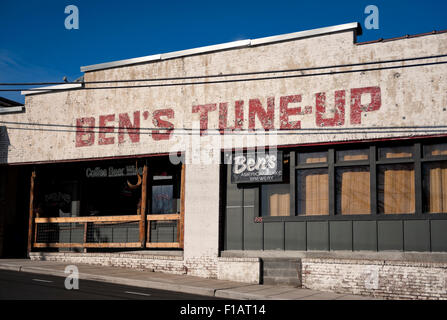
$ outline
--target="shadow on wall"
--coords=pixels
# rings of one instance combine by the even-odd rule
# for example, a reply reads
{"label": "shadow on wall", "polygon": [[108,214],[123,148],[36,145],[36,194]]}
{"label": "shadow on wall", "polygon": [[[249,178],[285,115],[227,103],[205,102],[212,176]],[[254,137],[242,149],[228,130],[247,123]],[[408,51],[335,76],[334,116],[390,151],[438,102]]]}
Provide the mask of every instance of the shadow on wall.
{"label": "shadow on wall", "polygon": [[10,146],[10,142],[7,131],[6,126],[0,126],[0,164],[4,164],[7,163],[8,157],[8,147]]}

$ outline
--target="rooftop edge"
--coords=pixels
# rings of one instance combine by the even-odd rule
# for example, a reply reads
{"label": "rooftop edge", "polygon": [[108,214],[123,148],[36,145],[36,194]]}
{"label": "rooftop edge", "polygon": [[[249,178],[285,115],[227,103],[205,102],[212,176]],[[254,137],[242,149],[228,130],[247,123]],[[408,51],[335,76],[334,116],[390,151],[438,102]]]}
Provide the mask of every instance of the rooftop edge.
{"label": "rooftop edge", "polygon": [[86,72],[112,68],[136,64],[148,62],[159,61],[186,56],[232,49],[262,45],[284,41],[293,40],[338,32],[354,30],[360,35],[362,31],[360,24],[356,22],[320,28],[285,34],[260,38],[251,40],[251,39],[229,42],[221,44],[207,46],[184,50],[171,52],[162,54],[158,54],[135,58],[115,61],[80,67],[81,72]]}

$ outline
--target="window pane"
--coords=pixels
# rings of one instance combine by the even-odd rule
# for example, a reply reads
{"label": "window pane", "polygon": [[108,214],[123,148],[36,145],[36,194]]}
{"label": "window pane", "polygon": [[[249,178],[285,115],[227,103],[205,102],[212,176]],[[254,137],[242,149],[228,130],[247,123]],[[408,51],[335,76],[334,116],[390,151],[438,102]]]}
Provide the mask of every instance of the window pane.
{"label": "window pane", "polygon": [[154,181],[168,180],[172,180],[173,178],[173,176],[171,175],[154,175],[153,178]]}
{"label": "window pane", "polygon": [[413,147],[411,146],[402,146],[398,147],[389,147],[379,148],[379,159],[386,159],[405,158],[409,158],[413,157]]}
{"label": "window pane", "polygon": [[298,215],[325,215],[329,214],[328,173],[328,169],[325,168],[321,169],[317,169],[297,170],[297,197]]}
{"label": "window pane", "polygon": [[298,163],[300,164],[319,163],[326,163],[328,158],[328,154],[327,151],[323,151],[325,152],[318,152],[302,153],[298,153]]}
{"label": "window pane", "polygon": [[137,182],[137,178],[134,176],[130,177],[108,177],[90,178],[86,179],[82,187],[83,188],[84,214],[95,216],[122,215],[129,214],[133,215],[138,214],[138,205],[141,195],[141,188],[130,188],[128,182],[135,185]]}
{"label": "window pane", "polygon": [[440,144],[424,145],[423,148],[424,152],[424,156],[434,156],[447,155],[447,143],[443,143],[445,144]]}
{"label": "window pane", "polygon": [[368,160],[369,158],[369,149],[359,149],[357,150],[341,150],[336,152],[337,157],[337,161],[349,161]]}
{"label": "window pane", "polygon": [[390,214],[410,214],[415,212],[415,181],[413,164],[400,164],[398,165],[393,165],[379,166],[378,171],[378,207],[379,213]]}
{"label": "window pane", "polygon": [[447,213],[447,162],[441,162],[437,163],[428,163],[423,165],[423,178],[424,198],[424,202],[425,212],[434,213]]}
{"label": "window pane", "polygon": [[176,213],[175,203],[175,199],[173,197],[173,185],[159,185],[157,186],[152,186],[152,207],[151,214],[157,214]]}
{"label": "window pane", "polygon": [[270,185],[262,185],[261,189],[262,207],[262,216],[290,216],[290,189],[289,184],[272,184]]}
{"label": "window pane", "polygon": [[346,168],[340,168],[336,170],[336,189],[337,213],[349,215],[352,214],[371,214],[370,203],[370,176],[369,167],[348,167]]}

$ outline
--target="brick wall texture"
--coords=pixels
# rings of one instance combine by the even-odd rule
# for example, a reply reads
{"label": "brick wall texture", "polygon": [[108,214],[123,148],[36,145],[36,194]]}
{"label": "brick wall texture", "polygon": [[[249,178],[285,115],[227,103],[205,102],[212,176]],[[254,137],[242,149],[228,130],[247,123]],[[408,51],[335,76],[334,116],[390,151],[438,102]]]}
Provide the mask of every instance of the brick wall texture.
{"label": "brick wall texture", "polygon": [[182,257],[172,256],[155,256],[136,254],[108,253],[45,253],[35,252],[30,254],[30,260],[52,261],[65,262],[72,264],[80,263],[81,264],[88,264],[104,266],[123,267],[141,270],[148,270],[156,272],[161,272],[175,274],[186,274],[187,270],[185,267]]}
{"label": "brick wall texture", "polygon": [[391,261],[357,260],[327,259],[302,259],[302,275],[303,287],[316,290],[330,291],[340,293],[348,293],[374,296],[379,298],[404,299],[447,299],[447,263],[434,263]]}
{"label": "brick wall texture", "polygon": [[[437,263],[401,261],[366,260],[330,259],[316,259],[302,258],[302,286],[309,289],[351,294],[367,295],[384,299],[438,299],[447,300],[447,263]],[[243,281],[243,277],[238,276],[239,273],[252,273],[255,269],[259,270],[259,259],[235,258],[219,258],[206,256],[202,257],[185,259],[180,256],[166,256],[120,253],[43,253],[35,252],[30,255],[31,260],[59,261],[74,264],[79,263],[108,266],[124,267],[175,274],[185,274],[207,278]],[[253,283],[257,282],[247,275],[247,281]]]}
{"label": "brick wall texture", "polygon": [[81,264],[88,264],[104,266],[120,267],[131,268],[139,270],[146,270],[174,274],[186,274],[205,278],[218,279],[217,257],[206,256],[193,258],[189,258],[185,259],[179,256],[168,256],[121,253],[79,253],[67,252],[51,253],[33,252],[29,254],[31,260],[42,261],[51,261],[66,262],[72,264],[80,263]]}

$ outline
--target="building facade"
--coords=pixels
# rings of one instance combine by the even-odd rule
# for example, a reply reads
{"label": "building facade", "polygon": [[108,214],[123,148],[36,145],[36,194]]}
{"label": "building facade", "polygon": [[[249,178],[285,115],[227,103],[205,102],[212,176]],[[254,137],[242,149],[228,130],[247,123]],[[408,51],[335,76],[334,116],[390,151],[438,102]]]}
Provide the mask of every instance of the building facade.
{"label": "building facade", "polygon": [[27,191],[8,190],[22,203],[26,200],[27,236],[27,250],[31,258],[130,266],[154,270],[257,283],[282,282],[322,290],[371,294],[383,297],[447,298],[447,130],[447,33],[441,32],[358,44],[359,23],[337,26],[82,67],[84,82],[35,89],[26,93],[25,113],[0,115],[9,144],[3,150],[1,170],[10,174],[14,169],[27,178]]}

